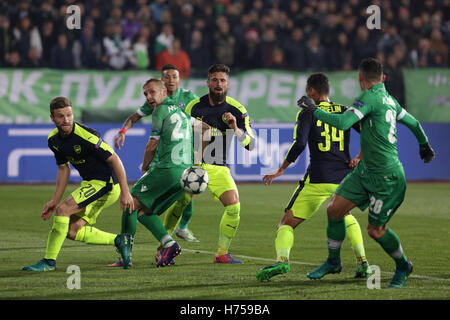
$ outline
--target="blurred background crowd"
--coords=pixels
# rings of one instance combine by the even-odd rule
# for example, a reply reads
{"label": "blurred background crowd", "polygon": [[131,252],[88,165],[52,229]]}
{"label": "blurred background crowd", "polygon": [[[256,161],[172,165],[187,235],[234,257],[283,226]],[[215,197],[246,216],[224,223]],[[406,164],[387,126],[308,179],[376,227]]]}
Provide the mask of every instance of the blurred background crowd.
{"label": "blurred background crowd", "polygon": [[[233,71],[259,68],[300,71],[327,71],[354,70],[362,58],[377,57],[383,61],[392,82],[400,68],[449,67],[450,25],[450,0],[398,0],[394,1],[360,0],[209,0],[89,0],[9,0],[0,2],[0,68],[34,68],[135,70],[143,69],[160,70],[165,63],[172,63],[178,67],[182,77],[201,76],[211,63],[223,63],[232,67]],[[369,30],[366,26],[367,17],[366,8],[373,3],[381,8],[381,29]],[[66,27],[67,9],[71,5],[78,5],[81,10],[81,30],[70,30]]]}

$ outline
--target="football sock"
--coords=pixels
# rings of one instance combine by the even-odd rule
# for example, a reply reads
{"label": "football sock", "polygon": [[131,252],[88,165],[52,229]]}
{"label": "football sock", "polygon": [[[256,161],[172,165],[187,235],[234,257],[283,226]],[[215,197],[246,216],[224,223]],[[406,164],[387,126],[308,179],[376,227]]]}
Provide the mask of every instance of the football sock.
{"label": "football sock", "polygon": [[173,232],[177,225],[187,205],[191,202],[191,197],[187,194],[183,194],[167,211],[166,209],[164,220],[164,226],[169,234]]}
{"label": "football sock", "polygon": [[108,233],[91,226],[83,226],[77,233],[75,239],[77,241],[84,242],[88,244],[114,245],[114,241],[117,236],[117,234]]}
{"label": "football sock", "polygon": [[69,228],[69,224],[70,218],[63,216],[55,216],[52,228],[49,233],[46,250],[45,259],[51,259],[56,260],[65,239],[67,235]]}
{"label": "football sock", "polygon": [[226,254],[233,238],[234,238],[238,228],[240,219],[240,202],[235,204],[231,205],[225,207],[225,211],[221,219],[220,226],[219,243],[218,241],[219,248],[217,252],[219,255]]}
{"label": "football sock", "polygon": [[126,209],[122,214],[122,219],[121,232],[122,234],[126,233],[131,235],[134,236],[136,232],[137,224],[137,218],[138,210],[133,210],[130,214],[128,213],[129,209]]}
{"label": "football sock", "polygon": [[150,215],[144,214],[138,218],[138,221],[144,225],[153,235],[159,242],[161,242],[164,236],[168,235],[168,233],[164,226],[162,222],[157,215],[153,214]]}
{"label": "football sock", "polygon": [[290,251],[294,243],[294,236],[293,229],[291,226],[287,225],[283,225],[278,229],[277,234],[275,241],[275,246],[277,257],[277,261],[288,261],[289,257]]}
{"label": "football sock", "polygon": [[385,233],[383,236],[376,240],[381,246],[385,251],[387,253],[394,259],[397,268],[402,269],[406,266],[407,262],[407,258],[403,251],[399,238],[395,232],[389,228],[387,228]]}
{"label": "football sock", "polygon": [[328,217],[327,235],[328,251],[329,253],[328,258],[328,262],[332,264],[340,264],[340,251],[343,241],[345,237],[345,222],[344,218],[338,219],[333,219]]}
{"label": "football sock", "polygon": [[356,218],[353,215],[349,214],[344,217],[346,228],[346,235],[348,238],[355,255],[358,263],[362,262],[367,260],[365,256],[365,252],[362,235],[361,231],[360,226]]}
{"label": "football sock", "polygon": [[180,221],[178,227],[181,229],[185,229],[188,227],[188,223],[189,224],[193,214],[193,201],[191,201],[184,210]]}

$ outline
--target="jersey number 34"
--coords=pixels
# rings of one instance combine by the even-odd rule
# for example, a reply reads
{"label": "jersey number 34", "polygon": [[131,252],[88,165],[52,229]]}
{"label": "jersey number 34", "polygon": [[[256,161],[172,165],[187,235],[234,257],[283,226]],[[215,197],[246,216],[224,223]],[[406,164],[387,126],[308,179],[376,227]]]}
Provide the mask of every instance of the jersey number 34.
{"label": "jersey number 34", "polygon": [[320,143],[319,142],[318,147],[320,151],[325,152],[329,151],[331,148],[331,142],[338,142],[339,144],[339,149],[340,151],[344,151],[344,135],[343,130],[339,130],[331,125],[331,135],[330,132],[330,125],[326,123],[322,123],[322,121],[321,120],[317,120],[317,126],[320,127],[323,125],[323,130],[321,133],[321,137],[322,135],[325,139],[325,143]]}

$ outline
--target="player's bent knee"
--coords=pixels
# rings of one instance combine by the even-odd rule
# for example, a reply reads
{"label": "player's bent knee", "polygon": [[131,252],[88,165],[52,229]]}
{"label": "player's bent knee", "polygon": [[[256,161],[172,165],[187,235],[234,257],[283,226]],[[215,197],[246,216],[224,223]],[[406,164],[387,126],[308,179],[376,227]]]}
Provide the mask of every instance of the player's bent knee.
{"label": "player's bent knee", "polygon": [[299,224],[305,220],[303,219],[294,217],[292,210],[286,210],[281,220],[277,226],[278,230],[282,225],[287,225],[293,227],[291,228],[296,228],[298,225]]}
{"label": "player's bent knee", "polygon": [[370,224],[367,227],[367,231],[369,236],[375,240],[377,240],[382,237],[385,233],[386,231],[386,227],[384,226],[377,227]]}

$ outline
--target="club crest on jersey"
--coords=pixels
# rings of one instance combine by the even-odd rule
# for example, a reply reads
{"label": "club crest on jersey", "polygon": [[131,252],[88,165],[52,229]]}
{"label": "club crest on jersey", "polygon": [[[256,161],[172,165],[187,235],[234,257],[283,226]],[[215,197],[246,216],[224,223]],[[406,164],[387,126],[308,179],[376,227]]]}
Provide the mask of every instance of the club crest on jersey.
{"label": "club crest on jersey", "polygon": [[81,152],[81,146],[79,145],[74,145],[74,151],[78,154],[82,153]]}
{"label": "club crest on jersey", "polygon": [[363,102],[359,100],[355,100],[353,103],[353,105],[360,107],[361,107],[365,104]]}

